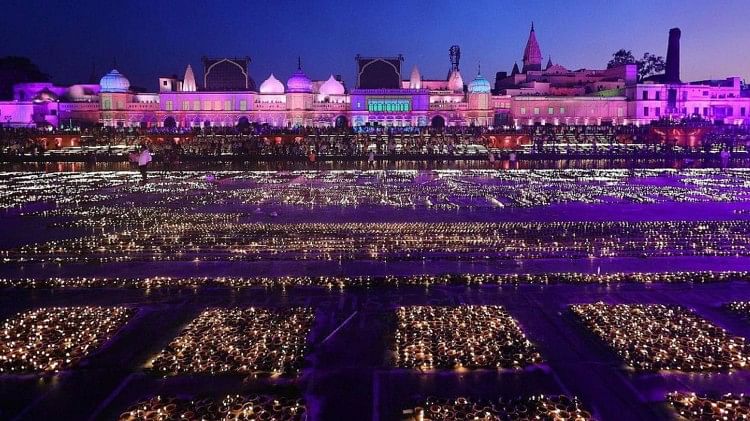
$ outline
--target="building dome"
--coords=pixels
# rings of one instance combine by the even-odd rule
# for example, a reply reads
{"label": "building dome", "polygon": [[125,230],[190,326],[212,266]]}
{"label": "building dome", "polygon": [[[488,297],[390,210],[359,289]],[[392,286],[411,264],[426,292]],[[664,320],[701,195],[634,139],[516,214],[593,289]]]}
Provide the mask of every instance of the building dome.
{"label": "building dome", "polygon": [[128,79],[123,75],[115,69],[113,69],[108,73],[101,78],[100,83],[101,88],[101,92],[122,93],[128,92],[130,87],[130,83]]}
{"label": "building dome", "polygon": [[448,89],[454,92],[463,92],[463,87],[464,83],[461,75],[458,70],[453,70],[450,75],[448,82]]}
{"label": "building dome", "polygon": [[310,78],[298,67],[298,68],[287,81],[287,91],[290,93],[312,93],[312,82]]}
{"label": "building dome", "polygon": [[260,85],[259,92],[262,94],[284,94],[284,86],[282,82],[281,82],[271,73],[269,77]]}
{"label": "building dome", "polygon": [[491,87],[490,82],[486,79],[480,74],[477,75],[471,82],[468,87],[469,93],[491,93]]}
{"label": "building dome", "polygon": [[319,93],[326,96],[335,95],[343,95],[345,92],[344,86],[339,81],[335,79],[333,75],[331,75],[328,80],[327,80],[321,85],[319,89]]}

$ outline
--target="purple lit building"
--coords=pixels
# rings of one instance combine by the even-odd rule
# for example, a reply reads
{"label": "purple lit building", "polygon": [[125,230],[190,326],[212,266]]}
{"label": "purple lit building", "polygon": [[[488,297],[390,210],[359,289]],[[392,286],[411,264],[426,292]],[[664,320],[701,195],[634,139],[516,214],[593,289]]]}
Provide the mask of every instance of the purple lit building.
{"label": "purple lit building", "polygon": [[724,80],[682,83],[679,76],[679,29],[670,30],[667,73],[638,82],[636,65],[627,65],[605,70],[588,69],[570,70],[548,58],[545,66],[533,24],[524,50],[522,68],[515,64],[510,73],[497,71],[494,86],[478,70],[467,84],[459,67],[460,49],[454,45],[450,50],[451,67],[446,78],[426,79],[414,65],[407,79],[402,76],[403,57],[356,57],[358,72],[357,85],[349,91],[339,77],[333,75],[317,80],[310,78],[300,64],[285,84],[270,73],[258,87],[251,76],[250,58],[203,58],[203,76],[198,79],[189,64],[183,78],[159,77],[159,91],[155,93],[134,93],[127,78],[116,69],[103,76],[98,84],[86,84],[61,87],[48,83],[17,84],[13,101],[0,102],[0,123],[20,126],[101,125],[127,127],[188,127],[233,126],[255,123],[283,127],[310,126],[319,127],[376,125],[391,126],[487,126],[641,124],[664,118],[698,117],[727,124],[750,124],[750,97],[736,76]]}

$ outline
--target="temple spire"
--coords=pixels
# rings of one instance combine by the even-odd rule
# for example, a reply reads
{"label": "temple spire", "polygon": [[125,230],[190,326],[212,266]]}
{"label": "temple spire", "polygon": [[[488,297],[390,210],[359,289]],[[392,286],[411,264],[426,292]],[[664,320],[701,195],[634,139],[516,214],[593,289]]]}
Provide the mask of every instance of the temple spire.
{"label": "temple spire", "polygon": [[527,43],[524,51],[523,60],[523,73],[530,71],[540,71],[542,62],[542,54],[535,35],[534,25],[532,21],[532,24]]}
{"label": "temple spire", "polygon": [[552,55],[548,56],[548,61],[546,65],[545,70],[546,70],[550,69],[553,65],[552,61],[551,60],[551,56]]}
{"label": "temple spire", "polygon": [[512,68],[511,76],[513,76],[519,73],[520,73],[519,68],[517,63],[514,63],[513,70]]}
{"label": "temple spire", "polygon": [[298,70],[301,70],[301,58],[302,57],[298,56]]}
{"label": "temple spire", "polygon": [[417,66],[418,65],[414,65],[410,75],[410,89],[421,89],[422,87],[422,78]]}
{"label": "temple spire", "polygon": [[197,91],[197,88],[194,73],[190,64],[188,64],[185,73],[183,80],[182,87],[182,91],[187,92],[193,92]]}

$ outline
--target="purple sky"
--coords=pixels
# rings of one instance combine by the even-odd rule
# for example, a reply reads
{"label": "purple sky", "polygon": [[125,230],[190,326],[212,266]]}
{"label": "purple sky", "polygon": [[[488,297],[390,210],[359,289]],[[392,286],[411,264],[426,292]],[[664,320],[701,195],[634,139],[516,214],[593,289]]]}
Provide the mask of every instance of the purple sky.
{"label": "purple sky", "polygon": [[207,1],[129,0],[125,2],[8,0],[1,2],[0,55],[27,55],[59,83],[85,82],[90,77],[92,62],[96,63],[97,78],[112,67],[113,57],[132,84],[155,90],[158,75],[183,74],[186,65],[191,62],[199,79],[202,74],[201,56],[251,56],[251,74],[258,84],[272,71],[284,81],[296,67],[296,57],[301,55],[304,69],[312,79],[326,79],[330,73],[342,74],[350,88],[355,81],[355,55],[404,55],[404,78],[416,63],[425,78],[445,78],[449,66],[448,48],[455,43],[462,47],[461,67],[465,80],[472,78],[480,61],[483,74],[493,80],[495,71],[510,71],[515,60],[520,63],[530,24],[533,19],[543,55],[569,68],[604,68],[612,53],[620,48],[632,49],[637,58],[646,51],[665,56],[669,27],[682,28],[682,80],[695,80],[738,75],[750,81],[750,27],[747,23],[747,0],[703,1],[686,0],[678,1],[631,0],[615,2],[598,0],[509,2],[500,0],[444,1],[355,1],[249,1],[237,0]]}

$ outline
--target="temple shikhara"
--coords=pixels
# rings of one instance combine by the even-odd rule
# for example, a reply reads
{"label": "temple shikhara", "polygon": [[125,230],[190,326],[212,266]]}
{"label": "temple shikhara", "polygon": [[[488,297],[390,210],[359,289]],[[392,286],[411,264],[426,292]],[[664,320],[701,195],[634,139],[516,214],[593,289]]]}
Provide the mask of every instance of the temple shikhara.
{"label": "temple shikhara", "polygon": [[680,77],[679,49],[680,29],[670,30],[665,73],[639,81],[637,65],[629,64],[602,70],[586,69],[570,70],[547,57],[546,64],[532,24],[520,66],[515,62],[510,72],[497,72],[493,83],[483,75],[479,66],[470,70],[460,68],[460,47],[452,46],[449,51],[450,69],[446,78],[427,79],[415,64],[410,70],[402,68],[404,57],[356,57],[357,85],[348,90],[340,76],[332,75],[315,81],[305,73],[302,61],[297,59],[297,68],[285,84],[271,73],[258,85],[251,73],[250,57],[202,58],[202,76],[188,64],[182,78],[164,77],[158,79],[159,92],[135,92],[121,69],[113,69],[96,82],[60,87],[51,83],[24,83],[14,86],[14,100],[0,102],[0,123],[20,127],[49,126],[165,127],[170,128],[233,126],[266,124],[278,127],[385,126],[471,126],[514,127],[530,125],[639,125],[666,118],[698,118],[728,124],[750,124],[750,96],[742,87],[740,77],[684,83]]}

